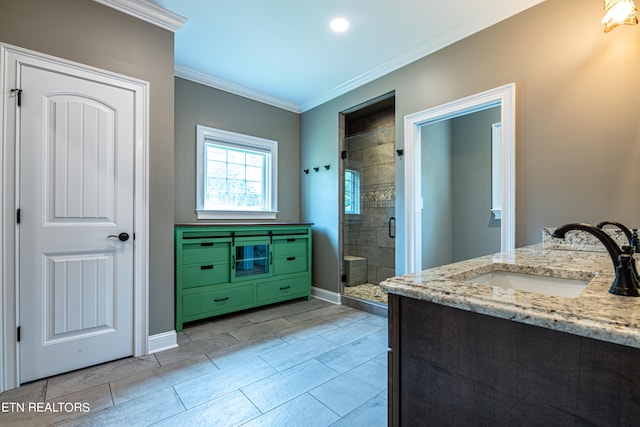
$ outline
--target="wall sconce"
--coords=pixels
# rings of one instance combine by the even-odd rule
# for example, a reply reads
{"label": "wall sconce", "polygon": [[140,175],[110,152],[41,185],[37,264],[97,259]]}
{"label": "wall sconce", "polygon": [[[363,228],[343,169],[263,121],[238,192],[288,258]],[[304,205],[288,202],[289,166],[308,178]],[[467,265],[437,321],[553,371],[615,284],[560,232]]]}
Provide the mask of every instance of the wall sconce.
{"label": "wall sconce", "polygon": [[604,4],[605,14],[601,21],[604,26],[604,32],[606,33],[618,26],[623,24],[632,25],[638,24],[637,9],[633,1],[634,0],[604,0]]}

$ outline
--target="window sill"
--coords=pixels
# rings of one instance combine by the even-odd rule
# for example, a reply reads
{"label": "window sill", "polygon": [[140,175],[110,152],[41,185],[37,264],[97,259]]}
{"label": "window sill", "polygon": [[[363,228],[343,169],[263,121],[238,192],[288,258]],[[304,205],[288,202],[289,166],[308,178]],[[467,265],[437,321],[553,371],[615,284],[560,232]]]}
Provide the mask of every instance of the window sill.
{"label": "window sill", "polygon": [[276,219],[277,215],[280,211],[221,211],[201,210],[197,209],[196,211],[197,219],[226,219],[230,220],[241,219]]}

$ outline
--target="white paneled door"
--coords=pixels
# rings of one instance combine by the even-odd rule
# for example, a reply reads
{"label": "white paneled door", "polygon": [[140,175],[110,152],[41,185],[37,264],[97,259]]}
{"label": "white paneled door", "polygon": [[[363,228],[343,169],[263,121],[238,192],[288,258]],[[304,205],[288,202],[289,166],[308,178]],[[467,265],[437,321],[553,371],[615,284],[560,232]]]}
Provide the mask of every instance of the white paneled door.
{"label": "white paneled door", "polygon": [[134,93],[121,87],[61,72],[23,64],[17,74],[21,89],[18,148],[18,205],[20,209],[19,238],[19,339],[20,382],[25,382],[131,355],[134,350],[134,288],[134,141],[135,129]]}

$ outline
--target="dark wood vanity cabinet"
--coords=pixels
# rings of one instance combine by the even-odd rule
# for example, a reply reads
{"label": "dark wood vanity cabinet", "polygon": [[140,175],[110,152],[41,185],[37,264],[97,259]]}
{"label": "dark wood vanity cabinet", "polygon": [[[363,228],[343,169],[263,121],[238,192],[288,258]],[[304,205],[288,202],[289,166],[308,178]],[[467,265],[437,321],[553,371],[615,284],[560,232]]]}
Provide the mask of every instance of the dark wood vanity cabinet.
{"label": "dark wood vanity cabinet", "polygon": [[635,426],[640,425],[640,349],[611,343],[396,295],[389,294],[389,426]]}

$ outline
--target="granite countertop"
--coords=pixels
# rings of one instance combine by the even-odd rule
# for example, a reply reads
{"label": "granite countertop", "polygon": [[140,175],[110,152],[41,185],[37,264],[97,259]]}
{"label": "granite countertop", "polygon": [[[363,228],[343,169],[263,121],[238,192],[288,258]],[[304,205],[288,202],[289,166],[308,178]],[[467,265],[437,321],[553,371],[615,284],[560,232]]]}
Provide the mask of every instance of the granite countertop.
{"label": "granite countertop", "polygon": [[[608,254],[593,241],[585,241],[582,251],[579,245],[569,244],[565,245],[549,240],[549,229],[544,229],[542,243],[506,252],[485,256],[388,279],[381,283],[381,289],[390,293],[501,318],[619,344],[640,348],[640,298],[616,296],[608,292],[614,278],[613,264]],[[468,279],[495,269],[551,276],[590,280],[587,286],[577,298],[552,296],[495,287],[469,282]],[[585,234],[576,232],[577,237]]]}

